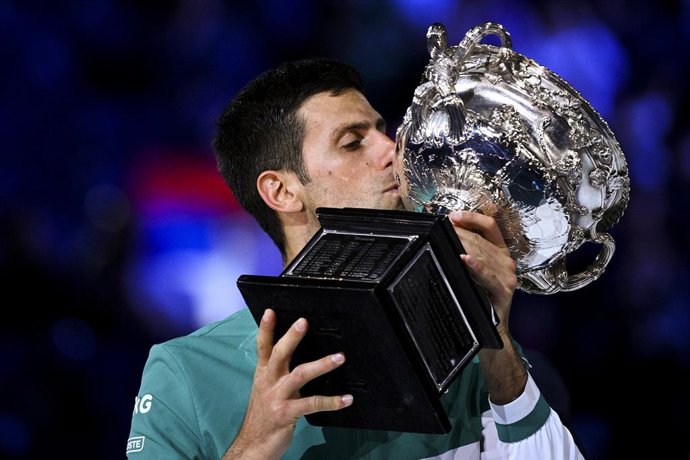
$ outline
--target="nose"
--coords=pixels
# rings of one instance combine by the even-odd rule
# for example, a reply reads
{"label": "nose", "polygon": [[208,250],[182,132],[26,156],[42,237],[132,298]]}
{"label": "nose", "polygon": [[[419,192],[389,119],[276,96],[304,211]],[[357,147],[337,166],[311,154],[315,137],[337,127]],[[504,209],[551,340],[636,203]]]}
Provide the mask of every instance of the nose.
{"label": "nose", "polygon": [[383,169],[390,167],[393,163],[395,155],[395,142],[385,133],[379,133],[377,141],[379,145],[377,149],[377,164]]}

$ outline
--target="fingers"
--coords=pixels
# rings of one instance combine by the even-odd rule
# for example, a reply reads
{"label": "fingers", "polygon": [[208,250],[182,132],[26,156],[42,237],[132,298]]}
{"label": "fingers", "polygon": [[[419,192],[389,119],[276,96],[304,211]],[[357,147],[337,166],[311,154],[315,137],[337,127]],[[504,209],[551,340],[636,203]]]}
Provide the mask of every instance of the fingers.
{"label": "fingers", "polygon": [[289,366],[292,355],[302,339],[307,332],[308,325],[306,319],[300,318],[292,324],[285,334],[274,345],[274,337],[277,320],[275,312],[271,309],[267,308],[262,317],[259,326],[259,331],[256,337],[256,345],[257,367],[266,367],[271,372],[276,374],[285,373]]}
{"label": "fingers", "polygon": [[474,212],[460,211],[453,211],[448,217],[453,224],[467,230],[480,233],[486,240],[499,247],[507,247],[500,229],[495,219],[489,216]]}
{"label": "fingers", "polygon": [[271,309],[266,309],[260,322],[256,343],[257,347],[257,366],[262,367],[266,366],[271,356],[273,346],[275,326],[276,326],[276,317],[275,312]]}
{"label": "fingers", "polygon": [[302,416],[316,412],[337,410],[350,406],[353,402],[352,395],[302,397],[300,391],[304,384],[341,366],[345,361],[345,356],[340,352],[314,361],[301,364],[291,371],[290,364],[294,351],[307,332],[308,325],[305,319],[301,318],[294,322],[283,336],[273,345],[277,321],[276,313],[271,309],[267,309],[260,322],[257,337],[257,353],[258,361],[254,376],[250,398],[240,432],[233,445],[250,446],[257,452],[262,452],[259,458],[278,458],[291,442],[297,420]]}
{"label": "fingers", "polygon": [[449,217],[466,252],[473,257],[481,264],[487,263],[506,269],[510,272],[515,272],[515,264],[505,242],[500,228],[493,217],[471,212],[457,211],[450,214]]}
{"label": "fingers", "polygon": [[500,265],[498,264],[491,266],[486,263],[481,262],[475,257],[464,253],[461,257],[477,281],[488,291],[492,298],[497,299],[511,299],[514,290],[517,288],[517,277],[515,274],[515,264],[511,259],[505,263]]}
{"label": "fingers", "polygon": [[494,218],[473,212],[456,211],[449,214],[449,218],[466,252],[476,258],[478,262],[482,263],[486,261],[492,263],[492,260],[500,259],[494,263],[501,264],[511,265],[508,259],[512,259],[509,251],[503,237],[501,230]]}
{"label": "fingers", "polygon": [[298,400],[296,405],[299,413],[305,415],[317,412],[340,410],[353,404],[353,396],[348,394],[349,395],[337,396],[326,396],[316,395]]}
{"label": "fingers", "polygon": [[286,392],[296,391],[300,389],[304,384],[341,366],[345,361],[345,356],[341,353],[337,353],[322,358],[318,360],[304,363],[294,368],[287,379],[285,386]]}
{"label": "fingers", "polygon": [[[299,391],[302,386],[313,379],[337,368],[345,362],[345,357],[341,352],[310,362],[301,364],[291,371],[289,369],[293,353],[308,331],[308,323],[306,319],[301,318],[294,322],[285,334],[273,345],[273,338],[276,320],[276,315],[273,310],[267,309],[262,318],[257,339],[257,348],[258,362],[276,380],[283,380],[278,387],[281,398],[289,398]],[[336,404],[326,398],[325,402],[332,405],[335,409],[339,408],[341,403]],[[280,377],[288,375],[285,379]]]}
{"label": "fingers", "polygon": [[449,214],[449,218],[467,254],[460,256],[463,260],[475,279],[486,289],[494,306],[500,310],[499,314],[507,315],[507,310],[502,309],[510,305],[513,293],[517,286],[516,263],[507,247],[499,226],[493,217],[471,212],[457,211]]}
{"label": "fingers", "polygon": [[[304,384],[341,366],[345,361],[345,356],[341,353],[337,353],[318,360],[302,364],[296,367],[289,375],[283,387],[284,391],[290,392],[292,388],[297,389],[301,388]],[[322,411],[331,411],[341,409],[352,404],[353,399],[352,395],[330,396],[316,395],[295,400],[294,408],[297,416]]]}
{"label": "fingers", "polygon": [[307,319],[299,318],[291,326],[287,331],[274,345],[268,365],[268,369],[276,375],[281,375],[288,371],[292,356],[299,343],[306,334],[308,327]]}
{"label": "fingers", "polygon": [[266,309],[260,323],[259,330],[257,337],[257,366],[266,366],[275,372],[282,373],[288,368],[293,353],[299,343],[306,334],[308,327],[307,319],[301,318],[294,322],[285,334],[274,345],[274,336],[277,320],[275,312],[271,309]]}

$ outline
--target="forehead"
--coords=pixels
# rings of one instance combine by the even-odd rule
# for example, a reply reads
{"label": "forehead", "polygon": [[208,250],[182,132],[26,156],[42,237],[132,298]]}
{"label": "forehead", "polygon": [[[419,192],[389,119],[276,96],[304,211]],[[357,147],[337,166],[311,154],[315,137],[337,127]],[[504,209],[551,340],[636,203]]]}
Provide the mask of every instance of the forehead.
{"label": "forehead", "polygon": [[342,127],[350,124],[376,121],[380,116],[371,106],[363,94],[356,90],[351,89],[334,96],[329,92],[321,92],[310,97],[303,103],[298,112],[305,122],[306,136],[311,137],[315,135],[330,136]]}

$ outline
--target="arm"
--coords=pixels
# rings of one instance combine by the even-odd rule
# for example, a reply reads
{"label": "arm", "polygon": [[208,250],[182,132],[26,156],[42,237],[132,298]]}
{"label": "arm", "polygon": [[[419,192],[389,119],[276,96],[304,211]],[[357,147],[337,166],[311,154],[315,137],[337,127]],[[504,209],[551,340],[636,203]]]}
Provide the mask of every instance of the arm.
{"label": "arm", "polygon": [[517,286],[516,265],[511,257],[498,226],[492,217],[470,212],[455,212],[448,215],[468,255],[461,256],[475,278],[485,289],[500,321],[498,331],[504,343],[503,350],[483,349],[479,352],[480,367],[489,391],[491,409],[482,415],[484,442],[483,458],[527,458],[579,460],[583,458],[571,434],[561,421],[557,413],[551,409],[527,371],[521,358],[514,346],[509,327],[509,316],[513,293]]}
{"label": "arm", "polygon": [[449,217],[467,253],[461,257],[474,277],[486,290],[500,322],[497,328],[505,347],[499,350],[489,349],[482,349],[479,353],[480,364],[492,402],[496,404],[505,404],[514,400],[523,392],[528,377],[522,361],[514,347],[509,329],[509,314],[514,290],[517,286],[516,265],[509,252],[497,223],[492,217],[470,212],[452,212]]}
{"label": "arm", "polygon": [[276,325],[276,314],[268,308],[261,321],[257,338],[257,362],[251,394],[243,423],[238,434],[222,460],[239,459],[279,459],[291,442],[296,422],[301,416],[320,411],[331,411],[341,409],[352,404],[352,399],[350,395],[328,397],[324,396],[300,397],[299,390],[305,383],[338,367],[344,362],[344,355],[334,354],[313,362],[301,364],[290,372],[289,366],[292,355],[297,346],[306,333],[308,325],[304,318],[295,322],[288,332],[273,345],[274,330]]}

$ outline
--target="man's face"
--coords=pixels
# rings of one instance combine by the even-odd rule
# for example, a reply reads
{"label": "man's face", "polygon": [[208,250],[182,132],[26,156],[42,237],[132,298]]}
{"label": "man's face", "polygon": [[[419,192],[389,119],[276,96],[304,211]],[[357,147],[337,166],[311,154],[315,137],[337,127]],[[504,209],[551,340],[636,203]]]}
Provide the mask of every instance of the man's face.
{"label": "man's face", "polygon": [[308,99],[299,110],[299,114],[304,118],[306,127],[303,149],[303,162],[311,180],[304,188],[304,202],[308,212],[313,215],[316,207],[350,207],[384,209],[403,209],[399,191],[393,175],[393,162],[396,144],[385,134],[385,123],[361,93],[355,90],[349,90],[337,96],[332,96],[328,93],[319,93]]}

